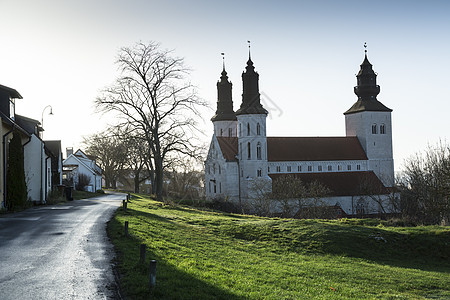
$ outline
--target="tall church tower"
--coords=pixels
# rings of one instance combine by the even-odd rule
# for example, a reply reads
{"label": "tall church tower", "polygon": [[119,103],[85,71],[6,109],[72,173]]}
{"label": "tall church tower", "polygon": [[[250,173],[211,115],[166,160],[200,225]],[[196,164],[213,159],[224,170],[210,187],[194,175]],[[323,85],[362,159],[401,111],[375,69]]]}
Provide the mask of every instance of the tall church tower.
{"label": "tall church tower", "polygon": [[266,120],[268,112],[260,103],[259,82],[259,74],[256,72],[249,51],[249,58],[247,62],[246,70],[242,74],[243,87],[242,102],[240,107],[236,112],[238,127],[238,156],[240,172],[240,178],[241,194],[243,198],[248,198],[251,191],[251,184],[254,179],[269,179],[268,174],[267,146],[266,125]]}
{"label": "tall church tower", "polygon": [[392,143],[392,132],[391,115],[392,109],[390,109],[377,100],[377,96],[380,91],[380,87],[376,82],[377,74],[373,71],[372,66],[367,57],[367,50],[365,50],[365,56],[364,60],[360,66],[360,70],[357,76],[357,86],[354,87],[354,91],[358,98],[351,108],[344,113],[346,126],[346,136],[357,136],[368,158],[368,169],[373,171],[379,178],[385,186],[390,187],[394,185],[394,169]]}
{"label": "tall church tower", "polygon": [[215,115],[211,119],[214,125],[214,134],[218,137],[224,136],[227,137],[237,137],[237,119],[235,113],[233,109],[232,92],[232,83],[228,79],[227,73],[225,70],[225,65],[223,62],[223,70],[221,74],[220,81],[217,82],[217,91],[218,95],[217,108]]}

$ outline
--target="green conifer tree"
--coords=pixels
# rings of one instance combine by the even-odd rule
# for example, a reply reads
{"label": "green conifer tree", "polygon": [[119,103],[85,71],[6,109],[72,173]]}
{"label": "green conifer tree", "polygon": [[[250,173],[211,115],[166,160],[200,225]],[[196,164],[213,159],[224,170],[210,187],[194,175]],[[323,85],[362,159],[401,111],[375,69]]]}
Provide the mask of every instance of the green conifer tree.
{"label": "green conifer tree", "polygon": [[24,162],[24,152],[20,134],[14,130],[13,137],[9,144],[9,157],[8,161],[6,183],[7,187],[6,194],[6,202],[8,210],[13,210],[20,207],[24,207],[26,203],[27,199],[27,188],[25,179]]}

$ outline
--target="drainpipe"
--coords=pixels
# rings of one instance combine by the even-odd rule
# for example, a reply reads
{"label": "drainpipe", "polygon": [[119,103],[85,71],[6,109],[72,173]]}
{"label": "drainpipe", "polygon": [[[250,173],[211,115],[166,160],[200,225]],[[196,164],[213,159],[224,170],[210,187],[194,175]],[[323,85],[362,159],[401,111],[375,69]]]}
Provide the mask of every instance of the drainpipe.
{"label": "drainpipe", "polygon": [[47,199],[48,193],[47,187],[48,185],[48,181],[49,179],[47,175],[48,175],[48,159],[51,157],[47,157],[45,160],[45,169],[44,167],[45,173],[45,189],[44,200],[44,204],[45,204]]}
{"label": "drainpipe", "polygon": [[3,204],[6,209],[6,189],[7,191],[6,182],[6,168],[7,170],[6,161],[7,163],[6,156],[6,138],[14,129],[15,125],[13,122],[12,129],[5,134],[3,136]]}

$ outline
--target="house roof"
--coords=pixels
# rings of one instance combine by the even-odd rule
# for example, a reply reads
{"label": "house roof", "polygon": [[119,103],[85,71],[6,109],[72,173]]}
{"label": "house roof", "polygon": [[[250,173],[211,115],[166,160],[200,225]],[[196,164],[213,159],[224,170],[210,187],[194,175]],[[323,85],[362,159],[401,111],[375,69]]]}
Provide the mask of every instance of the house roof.
{"label": "house roof", "polygon": [[10,98],[23,99],[19,92],[18,91],[14,89],[0,84],[0,90],[2,90],[8,93],[10,97]]}
{"label": "house roof", "polygon": [[267,137],[267,147],[268,161],[325,161],[348,160],[367,160],[367,156],[360,143],[357,137]]}
{"label": "house roof", "polygon": [[0,111],[0,117],[2,121],[2,122],[6,124],[14,129],[16,129],[20,132],[28,137],[30,137],[30,134],[17,123],[13,120]]}
{"label": "house roof", "polygon": [[369,195],[375,195],[388,194],[389,190],[385,187],[373,171],[362,171],[360,172],[335,172],[313,173],[275,174],[269,174],[273,181],[279,180],[287,176],[293,176],[300,179],[303,183],[310,183],[316,181],[327,187],[330,191],[330,196],[346,196]]}
{"label": "house roof", "polygon": [[238,138],[236,137],[217,137],[218,142],[223,155],[226,161],[236,161],[236,156],[238,152]]}
{"label": "house roof", "polygon": [[52,153],[56,156],[58,156],[61,152],[61,141],[59,140],[48,140],[43,142],[45,143],[45,144]]}

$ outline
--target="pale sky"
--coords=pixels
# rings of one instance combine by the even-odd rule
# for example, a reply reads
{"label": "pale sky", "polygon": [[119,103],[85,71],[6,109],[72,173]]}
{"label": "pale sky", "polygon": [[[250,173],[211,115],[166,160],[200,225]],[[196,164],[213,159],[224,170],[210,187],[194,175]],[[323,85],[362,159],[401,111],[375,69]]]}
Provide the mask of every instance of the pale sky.
{"label": "pale sky", "polygon": [[222,65],[221,51],[225,53],[227,73],[233,84],[233,98],[235,111],[241,103],[242,86],[241,75],[248,57],[247,39],[252,43],[252,59],[260,76],[260,91],[270,113],[267,124],[269,136],[345,136],[344,112],[358,99],[353,92],[359,67],[364,57],[364,42],[368,43],[368,57],[378,75],[378,84],[382,87],[378,99],[392,110],[395,169],[400,170],[405,159],[442,139],[448,141],[450,122],[450,1],[379,0],[375,1],[246,1],[242,0],[216,1],[80,0],[76,1],[48,0],[0,0],[0,60],[0,84],[15,88],[24,97],[16,102],[16,113],[39,120],[45,106],[52,105],[54,115],[44,114],[44,139],[61,139],[64,147],[79,148],[82,137],[103,130],[106,123],[114,123],[113,118],[94,113],[93,101],[100,91],[118,76],[114,62],[120,47],[131,46],[136,42],[157,41],[163,48],[172,49],[192,68],[192,83],[198,86],[199,96],[211,103],[211,109],[204,113],[205,142],[210,140],[213,130],[210,120],[216,108],[216,83],[220,76]]}

